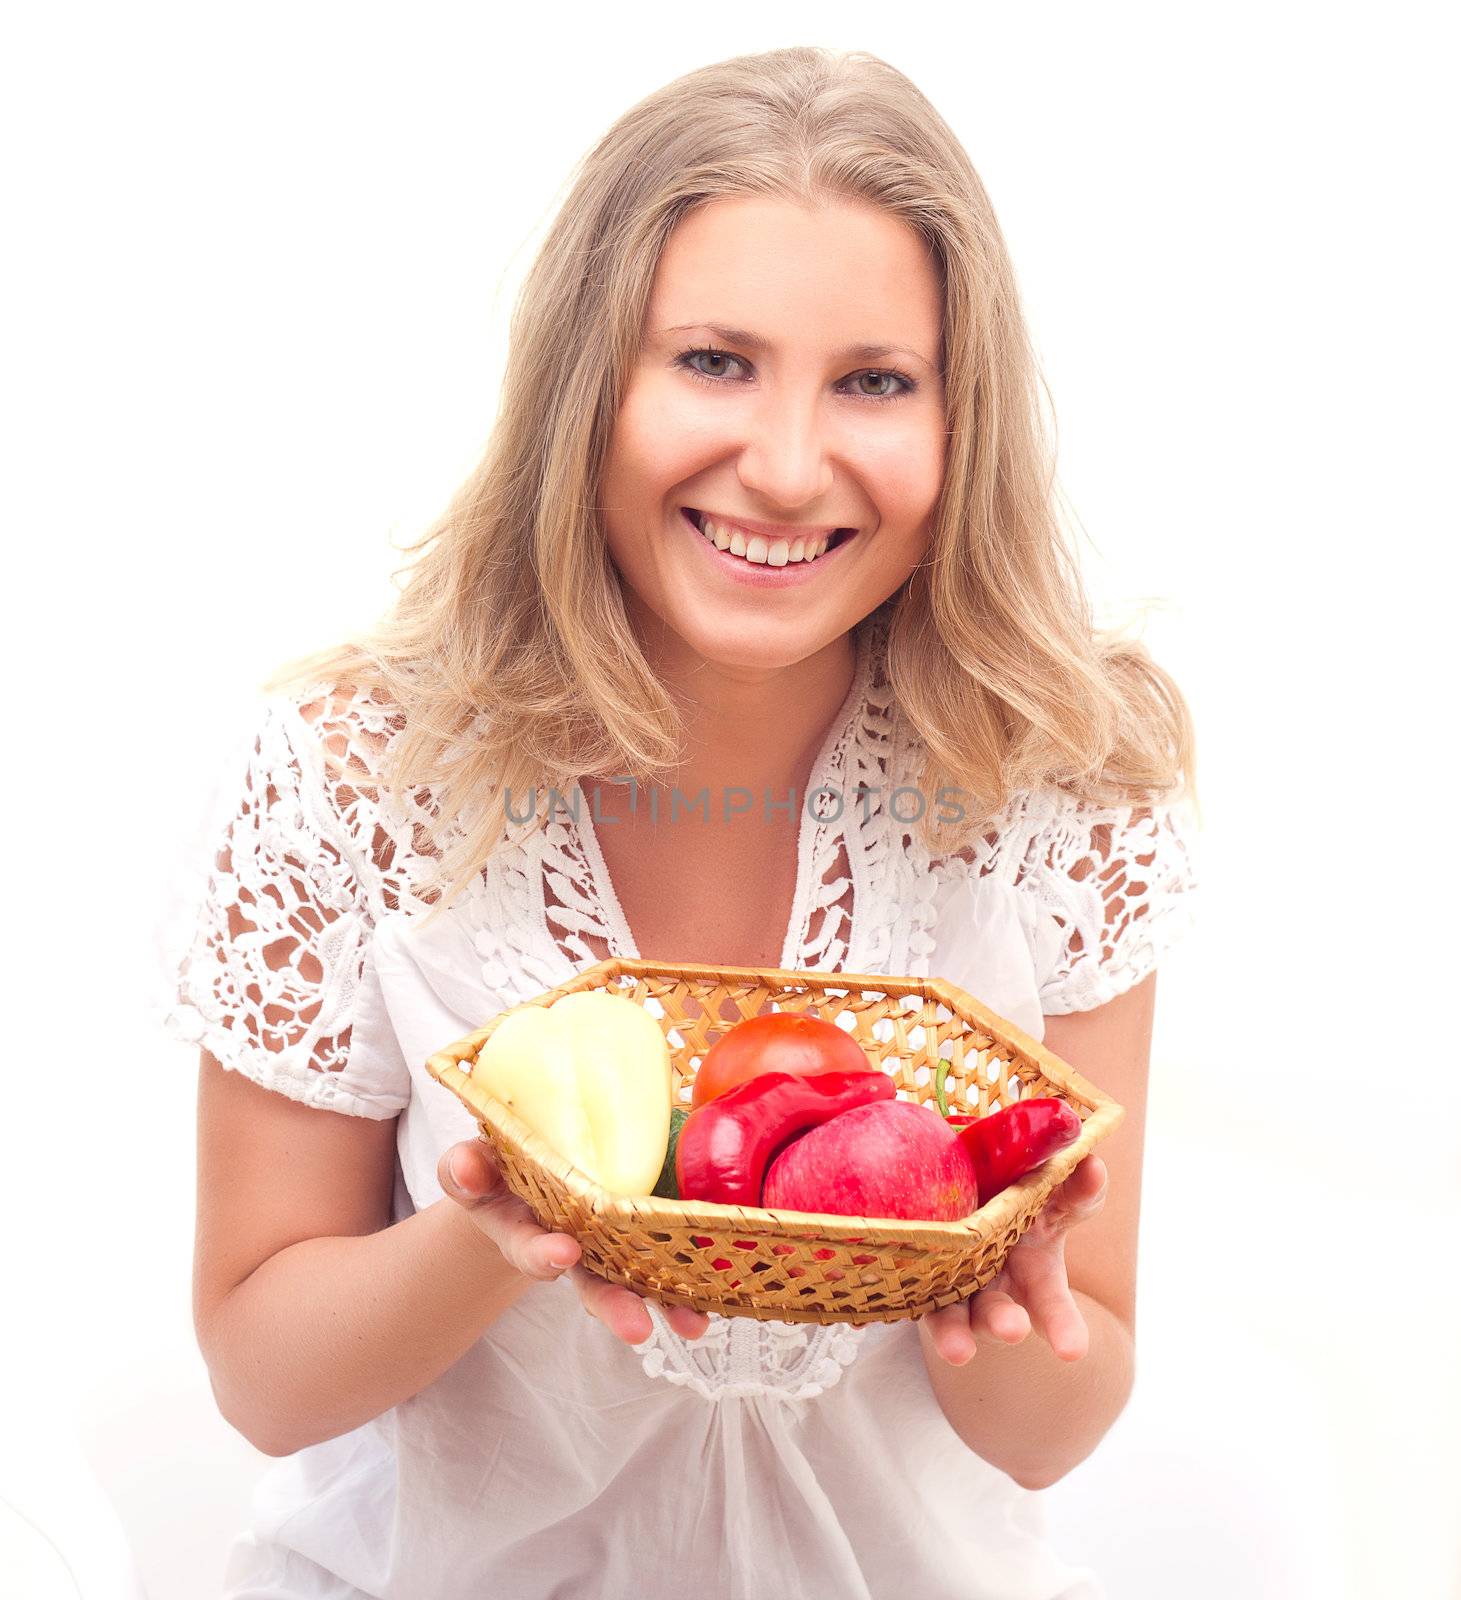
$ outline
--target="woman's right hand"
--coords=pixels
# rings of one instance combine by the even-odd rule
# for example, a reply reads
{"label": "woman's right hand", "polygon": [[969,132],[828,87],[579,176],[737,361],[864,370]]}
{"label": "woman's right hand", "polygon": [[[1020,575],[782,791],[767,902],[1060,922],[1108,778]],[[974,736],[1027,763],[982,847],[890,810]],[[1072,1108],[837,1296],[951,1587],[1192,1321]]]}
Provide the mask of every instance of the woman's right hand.
{"label": "woman's right hand", "polygon": [[[541,1227],[528,1206],[508,1188],[487,1144],[481,1137],[448,1147],[438,1162],[438,1181],[444,1194],[463,1207],[477,1227],[491,1240],[505,1260],[524,1276],[541,1281],[554,1281],[566,1270],[572,1277],[584,1308],[626,1344],[639,1344],[652,1333],[652,1323],[642,1295],[627,1287],[610,1283],[580,1265],[581,1248],[573,1236]],[[699,1338],[708,1328],[708,1316],[689,1307],[661,1306],[672,1330],[687,1339]]]}

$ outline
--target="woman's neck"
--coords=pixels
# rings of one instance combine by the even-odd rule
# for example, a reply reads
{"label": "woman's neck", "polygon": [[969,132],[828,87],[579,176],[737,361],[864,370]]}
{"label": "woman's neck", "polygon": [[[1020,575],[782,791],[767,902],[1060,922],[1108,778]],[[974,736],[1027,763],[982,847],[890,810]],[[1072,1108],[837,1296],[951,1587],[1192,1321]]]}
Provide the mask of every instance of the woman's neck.
{"label": "woman's neck", "polygon": [[661,788],[661,807],[667,807],[674,789],[689,803],[703,790],[708,791],[712,817],[721,815],[722,795],[737,790],[748,791],[758,815],[768,792],[772,802],[783,801],[794,788],[796,808],[801,808],[816,757],[853,684],[857,662],[855,634],[844,634],[811,656],[784,667],[729,666],[705,660],[665,629],[653,645],[644,643],[646,657],[682,711],[685,729],[683,761]]}

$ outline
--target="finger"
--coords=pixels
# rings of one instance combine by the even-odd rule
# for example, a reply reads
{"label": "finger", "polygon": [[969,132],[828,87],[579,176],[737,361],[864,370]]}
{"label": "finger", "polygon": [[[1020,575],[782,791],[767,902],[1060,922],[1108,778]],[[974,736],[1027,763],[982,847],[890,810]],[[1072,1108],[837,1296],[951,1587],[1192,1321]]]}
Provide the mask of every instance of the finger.
{"label": "finger", "polygon": [[[619,1337],[632,1344],[642,1343],[653,1332],[653,1323],[645,1306],[644,1297],[623,1285],[612,1284],[582,1267],[575,1276],[585,1308]],[[691,1307],[673,1306],[657,1301],[672,1331],[689,1341],[702,1337],[709,1327],[708,1315]]]}
{"label": "finger", "polygon": [[652,1319],[642,1298],[624,1286],[612,1284],[581,1266],[574,1266],[570,1271],[585,1309],[605,1325],[614,1336],[629,1344],[640,1344],[653,1333]]}
{"label": "finger", "polygon": [[921,1320],[936,1353],[951,1366],[963,1366],[977,1354],[977,1345],[970,1324],[970,1302],[966,1300],[924,1314]]}
{"label": "finger", "polygon": [[508,1190],[486,1144],[481,1141],[463,1141],[444,1152],[438,1163],[438,1176],[443,1192],[470,1212],[475,1223],[513,1267],[526,1276],[542,1281],[552,1281],[581,1258],[581,1248],[571,1235],[543,1229],[525,1202]]}
{"label": "finger", "polygon": [[571,1235],[547,1230],[540,1225],[526,1204],[517,1197],[504,1192],[477,1202],[472,1208],[473,1219],[509,1263],[525,1276],[544,1281],[554,1280],[581,1260],[581,1247]]}
{"label": "finger", "polygon": [[1061,1201],[1075,1220],[1084,1220],[1099,1211],[1104,1204],[1109,1183],[1109,1174],[1105,1163],[1096,1154],[1087,1157],[1078,1165],[1060,1188]]}
{"label": "finger", "polygon": [[692,1307],[680,1306],[669,1306],[660,1301],[661,1308],[669,1325],[675,1333],[689,1340],[697,1339],[705,1333],[709,1326],[708,1315]]}
{"label": "finger", "polygon": [[1073,1361],[1084,1357],[1089,1347],[1089,1333],[1084,1319],[1069,1289],[1063,1266],[1057,1267],[1052,1263],[1051,1271],[1036,1274],[1025,1295],[1025,1304],[1035,1328],[1060,1360]]}
{"label": "finger", "polygon": [[1093,1155],[1084,1159],[1053,1192],[1049,1202],[1036,1217],[1023,1243],[1032,1248],[1063,1248],[1063,1236],[1073,1227],[1094,1217],[1104,1208],[1109,1188],[1108,1168],[1100,1158]]}
{"label": "finger", "polygon": [[1005,1291],[986,1288],[974,1296],[971,1304],[970,1325],[976,1340],[980,1337],[991,1337],[1007,1344],[1017,1344],[1030,1333],[1032,1324],[1028,1312]]}
{"label": "finger", "polygon": [[459,1142],[443,1152],[438,1164],[438,1182],[444,1193],[461,1203],[468,1204],[489,1194],[503,1182],[500,1171],[486,1143],[479,1139]]}

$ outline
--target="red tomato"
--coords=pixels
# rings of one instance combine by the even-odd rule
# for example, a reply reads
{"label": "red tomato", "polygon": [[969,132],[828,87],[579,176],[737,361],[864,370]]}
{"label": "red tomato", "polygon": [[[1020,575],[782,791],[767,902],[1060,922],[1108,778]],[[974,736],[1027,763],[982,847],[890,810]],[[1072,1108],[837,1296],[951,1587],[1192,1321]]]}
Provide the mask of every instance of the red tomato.
{"label": "red tomato", "polygon": [[878,1065],[846,1031],[829,1022],[799,1013],[774,1012],[740,1021],[711,1046],[695,1075],[692,1093],[692,1107],[699,1107],[745,1081],[769,1071],[781,1071],[801,1075],[814,1075],[826,1072],[868,1072]]}

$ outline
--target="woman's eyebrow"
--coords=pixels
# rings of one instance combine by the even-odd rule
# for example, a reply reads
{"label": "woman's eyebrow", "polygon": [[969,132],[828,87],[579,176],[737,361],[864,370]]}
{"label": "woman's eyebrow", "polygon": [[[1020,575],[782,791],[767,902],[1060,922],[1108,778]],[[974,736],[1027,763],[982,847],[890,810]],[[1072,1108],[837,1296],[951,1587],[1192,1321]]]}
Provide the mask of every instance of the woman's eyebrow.
{"label": "woman's eyebrow", "polygon": [[[726,343],[757,351],[768,349],[771,342],[752,331],[714,323],[681,324],[657,330],[657,335],[685,332],[705,331]],[[833,360],[847,360],[880,361],[892,356],[908,356],[930,367],[936,365],[922,354],[907,347],[873,343],[858,343],[833,354]]]}

